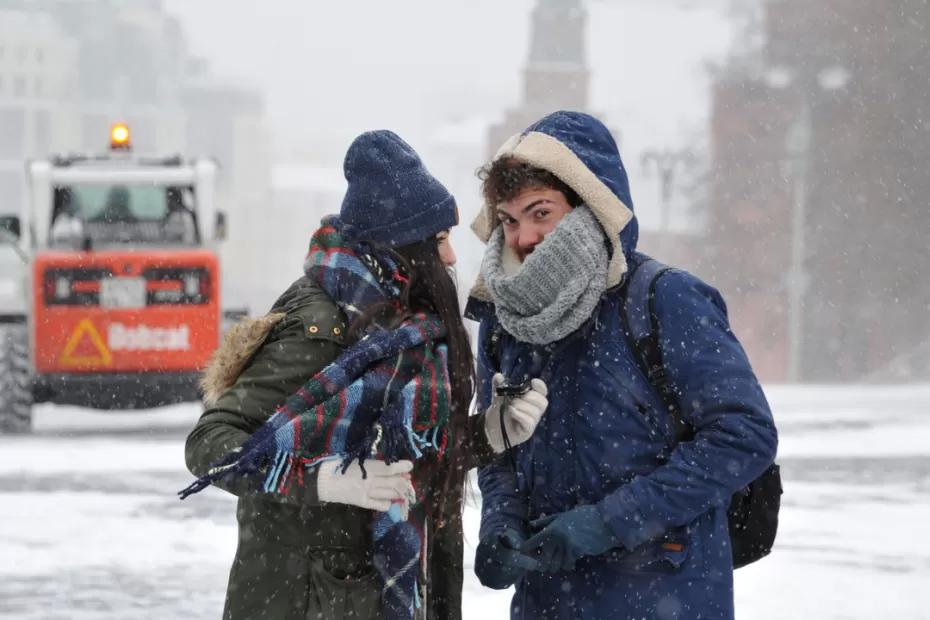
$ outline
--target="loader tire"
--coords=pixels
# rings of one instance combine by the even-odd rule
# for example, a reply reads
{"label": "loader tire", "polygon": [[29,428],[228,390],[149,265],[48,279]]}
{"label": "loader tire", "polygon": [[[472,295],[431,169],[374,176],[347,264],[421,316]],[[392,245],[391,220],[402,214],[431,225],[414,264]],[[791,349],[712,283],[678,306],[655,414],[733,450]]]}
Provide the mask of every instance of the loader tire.
{"label": "loader tire", "polygon": [[27,325],[14,323],[0,324],[0,434],[22,434],[32,432],[32,408],[33,402],[32,381],[29,358]]}

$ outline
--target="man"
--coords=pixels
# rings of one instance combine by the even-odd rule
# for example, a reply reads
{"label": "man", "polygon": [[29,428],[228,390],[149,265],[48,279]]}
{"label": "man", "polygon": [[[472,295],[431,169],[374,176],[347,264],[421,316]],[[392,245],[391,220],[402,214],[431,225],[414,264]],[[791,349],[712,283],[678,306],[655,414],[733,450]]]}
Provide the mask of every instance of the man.
{"label": "man", "polygon": [[778,440],[769,407],[742,348],[730,330],[720,293],[687,272],[672,270],[658,278],[652,306],[659,324],[665,371],[693,438],[678,443],[668,408],[639,367],[637,356],[624,335],[621,305],[624,277],[647,258],[636,251],[638,229],[626,175],[616,144],[603,124],[586,114],[557,111],[508,141],[482,172],[485,206],[472,228],[489,245],[466,314],[479,322],[479,406],[494,408],[531,379],[541,379],[548,387],[548,408],[529,442],[516,446],[478,474],[484,507],[475,570],[483,585],[495,588],[517,587],[511,606],[511,618],[733,618],[732,562],[726,511],[731,495],[761,474],[773,461]]}

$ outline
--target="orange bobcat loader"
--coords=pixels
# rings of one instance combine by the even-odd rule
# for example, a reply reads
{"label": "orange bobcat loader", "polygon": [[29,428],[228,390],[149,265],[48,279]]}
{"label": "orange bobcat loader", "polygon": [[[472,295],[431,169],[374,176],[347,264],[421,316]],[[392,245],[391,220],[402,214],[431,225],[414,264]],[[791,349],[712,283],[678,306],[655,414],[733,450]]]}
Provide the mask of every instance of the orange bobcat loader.
{"label": "orange bobcat loader", "polygon": [[215,244],[225,235],[225,217],[214,208],[215,164],[210,159],[145,158],[132,155],[128,127],[116,124],[111,131],[111,150],[107,155],[58,157],[28,163],[28,197],[20,215],[0,218],[0,250],[15,250],[22,275],[6,285],[21,301],[19,307],[0,298],[0,432],[25,432],[30,429],[32,402],[47,401],[102,408],[133,408],[157,406],[197,398],[197,376],[218,344],[221,324],[219,266]]}

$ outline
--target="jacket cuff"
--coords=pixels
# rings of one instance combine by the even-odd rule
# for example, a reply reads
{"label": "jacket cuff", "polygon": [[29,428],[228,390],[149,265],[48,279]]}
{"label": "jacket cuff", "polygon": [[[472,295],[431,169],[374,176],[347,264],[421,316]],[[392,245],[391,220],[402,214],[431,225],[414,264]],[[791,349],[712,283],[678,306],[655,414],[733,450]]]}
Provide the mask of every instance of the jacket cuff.
{"label": "jacket cuff", "polygon": [[637,504],[633,499],[631,491],[626,487],[622,487],[610,494],[597,504],[598,509],[602,517],[622,545],[628,550],[632,550],[644,543],[660,536],[665,530],[665,526],[656,520],[647,518],[639,509]]}
{"label": "jacket cuff", "polygon": [[478,541],[480,542],[491,536],[498,536],[509,530],[516,532],[521,538],[525,539],[529,536],[528,525],[525,519],[517,517],[511,514],[498,513],[482,515],[479,531]]}

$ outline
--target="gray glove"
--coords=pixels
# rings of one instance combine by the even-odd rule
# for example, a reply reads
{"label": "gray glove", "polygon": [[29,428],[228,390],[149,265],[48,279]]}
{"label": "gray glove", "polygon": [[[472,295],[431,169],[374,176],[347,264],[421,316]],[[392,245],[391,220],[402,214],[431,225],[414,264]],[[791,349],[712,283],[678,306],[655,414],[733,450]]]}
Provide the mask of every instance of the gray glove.
{"label": "gray glove", "polygon": [[508,440],[512,446],[520,444],[528,440],[532,435],[548,405],[546,384],[539,378],[531,379],[530,388],[525,394],[514,396],[504,396],[497,394],[497,388],[503,384],[505,378],[498,372],[492,379],[492,388],[494,395],[486,412],[485,423],[485,431],[488,441],[495,453],[502,453],[506,449],[501,428],[501,419],[503,415],[503,425],[506,430]]}
{"label": "gray glove", "polygon": [[362,471],[357,461],[353,462],[345,473],[341,473],[342,465],[341,460],[323,462],[319,467],[317,482],[318,498],[323,502],[331,502],[347,504],[378,511],[387,511],[394,502],[402,503],[401,512],[406,513],[410,503],[415,496],[410,476],[414,464],[407,459],[387,465],[384,461],[369,459],[364,462],[367,475],[364,479]]}

